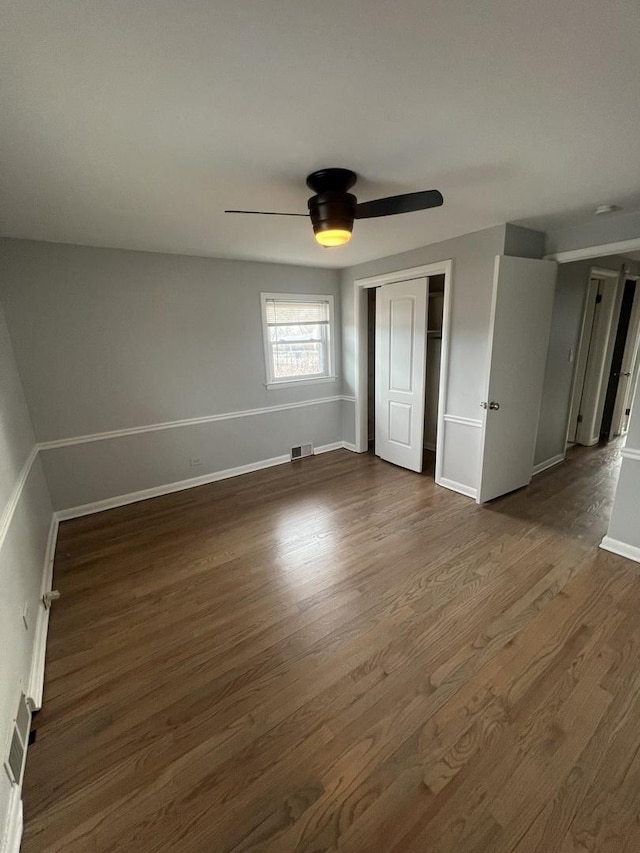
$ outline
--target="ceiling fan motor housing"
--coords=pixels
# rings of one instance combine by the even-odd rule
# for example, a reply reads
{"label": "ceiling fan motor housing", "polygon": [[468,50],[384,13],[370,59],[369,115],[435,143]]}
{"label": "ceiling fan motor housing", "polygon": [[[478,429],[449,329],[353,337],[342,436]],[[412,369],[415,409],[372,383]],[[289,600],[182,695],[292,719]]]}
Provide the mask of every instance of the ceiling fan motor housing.
{"label": "ceiling fan motor housing", "polygon": [[352,170],[337,168],[328,168],[316,171],[308,176],[306,182],[308,187],[314,191],[315,195],[308,200],[308,207],[315,234],[336,229],[351,232],[356,212],[357,198],[347,191],[356,184],[357,176]]}
{"label": "ceiling fan motor housing", "polygon": [[357,201],[355,196],[347,192],[324,192],[316,195],[309,199],[308,206],[311,220],[313,225],[314,233],[328,230],[341,229],[351,232],[355,217]]}

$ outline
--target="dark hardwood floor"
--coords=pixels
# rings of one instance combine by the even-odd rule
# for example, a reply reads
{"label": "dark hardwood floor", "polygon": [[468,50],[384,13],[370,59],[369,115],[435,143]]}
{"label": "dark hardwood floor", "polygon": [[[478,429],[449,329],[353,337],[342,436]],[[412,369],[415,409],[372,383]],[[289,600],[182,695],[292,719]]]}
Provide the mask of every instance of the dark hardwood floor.
{"label": "dark hardwood floor", "polygon": [[341,451],[65,523],[60,528],[54,578],[63,598],[52,610],[44,707],[36,719],[37,739],[29,752],[24,794],[26,821],[23,853],[278,851],[365,851],[375,853],[638,853],[640,841],[640,566],[596,548],[606,529],[619,461],[617,447],[571,450],[567,463],[537,476],[531,487],[483,506],[375,458]]}

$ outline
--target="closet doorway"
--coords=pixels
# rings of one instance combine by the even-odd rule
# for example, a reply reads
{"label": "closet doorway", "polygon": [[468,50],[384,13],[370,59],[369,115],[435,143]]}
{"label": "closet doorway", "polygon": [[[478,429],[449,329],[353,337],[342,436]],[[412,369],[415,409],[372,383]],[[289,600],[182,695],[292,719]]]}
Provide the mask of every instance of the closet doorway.
{"label": "closet doorway", "polygon": [[429,476],[435,477],[442,379],[446,372],[442,357],[443,329],[445,318],[445,273],[439,273],[369,288],[367,292],[367,338],[368,348],[367,371],[367,436],[370,450],[385,460]]}

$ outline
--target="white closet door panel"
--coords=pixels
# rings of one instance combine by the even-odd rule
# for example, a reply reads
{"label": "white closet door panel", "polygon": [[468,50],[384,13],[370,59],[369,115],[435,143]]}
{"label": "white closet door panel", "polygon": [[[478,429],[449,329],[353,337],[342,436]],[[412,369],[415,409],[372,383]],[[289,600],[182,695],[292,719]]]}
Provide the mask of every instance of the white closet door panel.
{"label": "white closet door panel", "polygon": [[380,287],[376,292],[376,453],[385,460],[420,473],[422,469],[425,393],[426,329],[428,281],[425,277]]}

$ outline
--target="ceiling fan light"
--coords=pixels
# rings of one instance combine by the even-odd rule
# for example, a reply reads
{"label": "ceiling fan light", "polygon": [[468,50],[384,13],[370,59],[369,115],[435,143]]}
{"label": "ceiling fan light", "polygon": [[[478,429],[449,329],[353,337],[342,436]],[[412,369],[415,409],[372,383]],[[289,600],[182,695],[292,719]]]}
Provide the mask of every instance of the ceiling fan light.
{"label": "ceiling fan light", "polygon": [[351,238],[351,231],[341,228],[332,228],[315,232],[315,237],[318,243],[324,247],[335,247],[343,245],[349,242]]}

